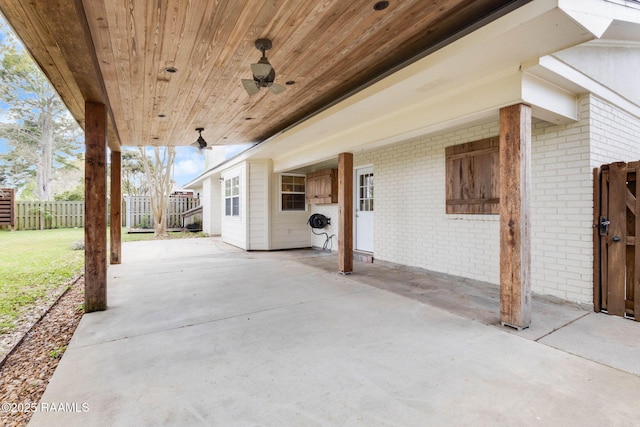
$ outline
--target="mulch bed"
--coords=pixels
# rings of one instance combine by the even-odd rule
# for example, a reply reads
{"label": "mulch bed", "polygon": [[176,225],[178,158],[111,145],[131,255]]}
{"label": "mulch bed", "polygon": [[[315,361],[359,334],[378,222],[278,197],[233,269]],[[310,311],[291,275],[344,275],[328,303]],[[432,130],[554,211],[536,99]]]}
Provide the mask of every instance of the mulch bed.
{"label": "mulch bed", "polygon": [[83,308],[84,300],[84,279],[80,278],[58,299],[47,313],[26,334],[23,339],[6,358],[0,369],[0,403],[2,407],[0,411],[0,425],[7,426],[24,426],[29,422],[34,408],[39,402],[84,312]]}

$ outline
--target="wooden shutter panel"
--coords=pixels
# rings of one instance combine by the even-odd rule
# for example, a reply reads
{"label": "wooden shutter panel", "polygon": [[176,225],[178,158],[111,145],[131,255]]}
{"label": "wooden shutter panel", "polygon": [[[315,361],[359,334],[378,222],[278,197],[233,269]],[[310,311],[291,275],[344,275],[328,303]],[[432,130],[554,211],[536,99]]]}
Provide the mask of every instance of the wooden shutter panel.
{"label": "wooden shutter panel", "polygon": [[446,213],[451,214],[499,214],[499,136],[445,148],[446,166]]}

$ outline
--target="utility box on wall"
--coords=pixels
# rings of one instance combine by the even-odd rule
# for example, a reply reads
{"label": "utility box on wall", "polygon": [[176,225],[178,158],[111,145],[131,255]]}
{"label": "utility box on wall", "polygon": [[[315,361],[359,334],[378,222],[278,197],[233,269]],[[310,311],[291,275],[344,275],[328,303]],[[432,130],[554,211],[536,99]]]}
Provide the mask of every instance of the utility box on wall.
{"label": "utility box on wall", "polygon": [[338,202],[338,188],[337,169],[327,169],[306,174],[306,202],[309,204],[329,204]]}

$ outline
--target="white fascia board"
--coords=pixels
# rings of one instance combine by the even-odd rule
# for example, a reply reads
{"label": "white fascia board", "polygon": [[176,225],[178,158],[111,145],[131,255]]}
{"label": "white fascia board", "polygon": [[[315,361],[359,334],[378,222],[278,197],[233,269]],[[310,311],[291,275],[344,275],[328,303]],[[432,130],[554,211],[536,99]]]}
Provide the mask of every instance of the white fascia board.
{"label": "white fascia board", "polygon": [[599,39],[613,22],[613,18],[603,13],[608,7],[607,3],[603,0],[559,0],[559,6],[565,13],[571,17],[585,29]]}
{"label": "white fascia board", "polygon": [[[563,87],[568,88],[577,94],[586,93],[591,93],[603,99],[637,117],[640,117],[640,106],[632,102],[605,86],[587,76],[554,56],[549,55],[539,59],[538,64],[548,76],[551,73],[556,76],[556,81],[563,81],[568,83],[562,85]],[[534,70],[538,67],[533,67],[532,72],[539,75],[543,73]]]}
{"label": "white fascia board", "polygon": [[531,74],[523,73],[522,78],[522,101],[532,106],[532,115],[543,120],[556,124],[565,124],[578,120],[578,103],[577,96],[569,91]]}
{"label": "white fascia board", "polygon": [[245,161],[250,158],[257,158],[254,153],[259,152],[260,145],[256,145],[223,162],[204,172],[193,180],[185,185],[185,188],[191,188],[195,185],[197,185],[207,178],[214,177],[219,177],[222,172],[231,168]]}
{"label": "white fascia board", "polygon": [[418,104],[413,104],[402,109],[391,110],[371,121],[361,121],[347,129],[308,142],[302,146],[274,159],[274,172],[281,172],[308,165],[337,156],[340,152],[359,151],[371,149],[475,122],[491,117],[497,117],[498,110],[502,107],[521,102],[522,73],[517,69],[510,69],[500,73],[492,79],[466,87],[461,88],[454,93],[426,99]]}

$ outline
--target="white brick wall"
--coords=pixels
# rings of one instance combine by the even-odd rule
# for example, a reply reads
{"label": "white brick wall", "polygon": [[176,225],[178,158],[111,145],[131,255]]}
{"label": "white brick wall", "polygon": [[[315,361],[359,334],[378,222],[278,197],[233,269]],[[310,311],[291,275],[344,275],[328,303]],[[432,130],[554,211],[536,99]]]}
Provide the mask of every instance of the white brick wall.
{"label": "white brick wall", "polygon": [[369,152],[356,154],[354,161],[356,166],[374,164],[375,184],[375,218],[374,255],[378,259],[497,283],[499,275],[498,260],[499,249],[498,216],[488,215],[446,215],[445,210],[445,189],[444,184],[445,168],[444,147],[497,135],[499,126],[495,121],[434,136],[419,138]]}
{"label": "white brick wall", "polygon": [[[532,130],[532,287],[534,291],[585,304],[592,304],[593,263],[592,240],[592,167],[618,160],[640,160],[640,120],[588,94],[579,100],[581,118],[578,122],[560,126],[534,119]],[[368,152],[356,153],[354,160],[355,166],[373,164],[375,176],[375,258],[495,283],[499,283],[499,219],[497,215],[445,215],[445,147],[497,135],[500,131],[496,120],[466,128],[408,141]]]}
{"label": "white brick wall", "polygon": [[592,304],[592,273],[593,269],[592,240],[592,175],[589,161],[590,155],[589,97],[583,97],[580,101],[580,119],[577,123],[556,126],[546,122],[535,120],[532,127],[532,187],[531,216],[532,251],[532,287],[534,291],[586,304]]}
{"label": "white brick wall", "polygon": [[597,97],[591,96],[591,102],[592,106],[590,119],[592,131],[592,149],[591,166],[596,167],[618,161],[633,161],[640,160],[640,119],[629,114],[609,104]]}

